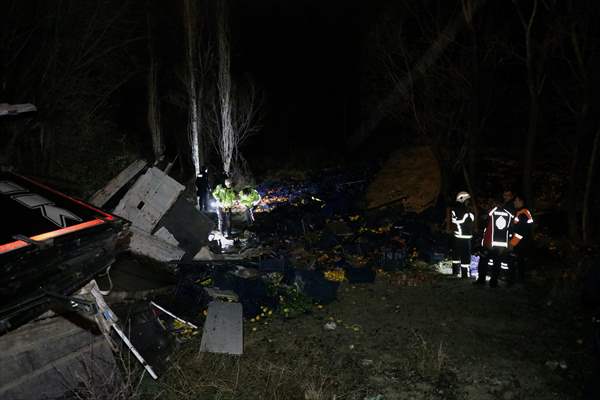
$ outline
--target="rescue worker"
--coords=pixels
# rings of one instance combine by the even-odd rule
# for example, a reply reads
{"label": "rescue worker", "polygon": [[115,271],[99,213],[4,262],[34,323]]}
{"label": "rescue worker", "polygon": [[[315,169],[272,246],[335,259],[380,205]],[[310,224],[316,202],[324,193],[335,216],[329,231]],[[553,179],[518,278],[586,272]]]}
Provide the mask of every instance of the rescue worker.
{"label": "rescue worker", "polygon": [[224,185],[219,184],[214,190],[212,194],[217,203],[218,229],[224,237],[231,237],[231,216],[232,208],[235,204],[237,195],[232,187],[232,181],[228,178],[224,180]]}
{"label": "rescue worker", "polygon": [[500,274],[501,264],[507,265],[507,258],[509,247],[510,232],[514,216],[505,208],[499,205],[492,208],[488,213],[488,222],[483,234],[482,244],[487,254],[479,264],[478,271],[478,278],[475,284],[481,285],[485,285],[488,270],[491,266],[490,281],[490,287],[498,287],[498,279]]}
{"label": "rescue worker", "polygon": [[451,220],[454,227],[454,243],[453,250],[452,271],[453,275],[459,275],[464,279],[468,278],[471,258],[471,240],[473,236],[473,230],[475,217],[470,210],[469,204],[470,194],[464,191],[457,193],[455,204],[451,211]]}
{"label": "rescue worker", "polygon": [[210,187],[208,177],[208,168],[205,166],[203,166],[197,176],[195,183],[197,189],[196,194],[197,194],[198,206],[200,211],[207,211],[208,207],[208,195],[210,192]]}
{"label": "rescue worker", "polygon": [[511,229],[512,236],[510,240],[509,247],[515,254],[517,258],[517,262],[510,265],[509,272],[509,277],[508,284],[510,285],[516,282],[517,280],[523,282],[527,268],[527,261],[533,244],[532,240],[533,226],[534,221],[530,210],[525,207],[524,196],[517,194],[514,198],[513,204],[516,211]]}
{"label": "rescue worker", "polygon": [[239,203],[245,207],[245,214],[246,224],[251,225],[254,221],[253,208],[261,201],[261,197],[257,190],[251,187],[245,187],[240,191],[239,196]]}

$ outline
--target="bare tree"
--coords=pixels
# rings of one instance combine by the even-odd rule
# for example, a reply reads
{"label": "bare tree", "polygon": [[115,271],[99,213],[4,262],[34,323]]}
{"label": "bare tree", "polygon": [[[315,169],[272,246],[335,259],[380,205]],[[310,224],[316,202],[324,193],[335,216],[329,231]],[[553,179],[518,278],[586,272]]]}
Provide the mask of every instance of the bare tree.
{"label": "bare tree", "polygon": [[205,160],[201,160],[202,150],[200,147],[201,135],[201,125],[202,85],[198,83],[198,79],[196,65],[196,57],[201,57],[201,53],[197,51],[198,41],[199,41],[196,21],[197,17],[197,13],[195,7],[195,1],[191,0],[183,0],[183,16],[186,39],[185,43],[186,49],[186,53],[187,89],[189,106],[188,113],[188,137],[191,148],[191,157],[195,172],[194,177],[200,172],[201,164]]}
{"label": "bare tree", "polygon": [[219,1],[217,11],[217,42],[218,46],[217,99],[213,104],[214,128],[210,134],[213,145],[220,156],[225,174],[230,175],[238,162],[243,164],[243,158],[240,152],[240,147],[258,128],[259,111],[262,103],[262,96],[250,79],[247,89],[243,90],[241,85],[236,85],[232,78],[231,67],[231,49],[230,34],[228,24],[227,1]]}
{"label": "bare tree", "polygon": [[599,124],[594,137],[587,174],[584,196],[582,214],[582,235],[583,243],[588,243],[590,235],[589,222],[589,213],[590,207],[589,207],[593,184],[592,184],[595,173],[596,165],[596,159],[598,155],[598,151],[600,146],[600,124]]}
{"label": "bare tree", "polygon": [[[546,59],[552,43],[552,28],[548,27],[543,31],[542,40],[537,40],[534,34],[534,26],[541,17],[540,0],[534,0],[527,16],[523,11],[519,1],[513,0],[518,15],[524,31],[525,54],[524,59],[527,71],[527,84],[530,102],[528,123],[523,156],[523,170],[522,189],[524,194],[529,200],[532,205],[534,204],[533,187],[532,181],[536,142],[538,131],[541,103],[540,98],[545,85],[547,75],[544,70]],[[552,2],[541,2],[545,10],[549,11],[552,6]]]}
{"label": "bare tree", "polygon": [[[419,51],[410,47],[411,40],[406,37],[398,23],[391,21],[377,28],[380,39],[379,51],[384,61],[388,85],[394,87],[403,87],[405,81],[410,82],[406,87],[408,91],[401,101],[396,104],[396,116],[403,116],[403,125],[410,123],[418,134],[416,141],[430,146],[441,168],[442,182],[441,191],[447,201],[451,199],[450,190],[453,189],[455,179],[464,181],[476,204],[476,187],[473,181],[473,171],[470,167],[470,162],[476,159],[472,146],[481,132],[492,111],[492,90],[489,82],[482,90],[479,86],[479,41],[485,38],[475,39],[483,34],[477,31],[473,21],[476,3],[464,0],[462,14],[470,29],[471,43],[456,40],[448,44],[445,53],[439,55],[436,62],[428,67],[427,71],[418,70],[419,81],[414,78],[414,62],[422,57]],[[421,28],[419,35],[424,38],[430,37],[434,38],[439,37],[444,29],[426,22],[419,10],[412,10],[410,16],[411,20],[416,20]],[[496,63],[495,44],[484,43],[482,47],[483,55],[491,66],[488,73],[493,73]]]}
{"label": "bare tree", "polygon": [[598,49],[596,29],[598,14],[588,2],[571,0],[564,3],[567,12],[559,21],[558,27],[562,36],[561,45],[562,60],[568,67],[569,74],[562,74],[555,78],[555,88],[559,98],[564,104],[574,122],[575,135],[566,144],[571,145],[570,154],[569,178],[567,192],[567,202],[568,232],[570,239],[577,240],[583,225],[578,217],[578,213],[581,209],[580,194],[580,188],[583,183],[579,173],[583,170],[582,159],[585,152],[585,141],[592,133],[594,121],[590,112],[594,96],[593,83],[591,77],[594,70],[595,55]]}
{"label": "bare tree", "polygon": [[[0,19],[1,35],[0,42],[1,96],[8,101],[18,102],[22,99],[37,105],[38,109],[33,123],[22,129],[13,130],[10,123],[2,123],[14,134],[9,137],[11,145],[7,150],[7,161],[30,173],[60,176],[68,171],[78,179],[82,188],[84,179],[98,179],[98,165],[92,163],[89,153],[97,152],[97,147],[102,146],[106,154],[109,146],[120,147],[120,137],[107,134],[114,131],[108,124],[106,116],[111,108],[111,98],[137,71],[129,52],[132,45],[145,39],[145,35],[139,37],[130,3],[124,1],[117,7],[107,6],[106,1],[82,2],[70,0],[58,2],[29,2],[12,0],[3,5]],[[101,173],[113,174],[105,160]]]}
{"label": "bare tree", "polygon": [[147,77],[148,95],[147,123],[152,137],[152,144],[155,161],[159,161],[163,156],[165,149],[162,136],[161,125],[160,104],[158,92],[158,63],[155,55],[153,31],[155,28],[152,22],[152,17],[149,10],[147,13],[148,48],[149,62]]}
{"label": "bare tree", "polygon": [[217,35],[218,45],[218,91],[220,111],[220,135],[218,147],[222,159],[223,169],[226,174],[230,173],[231,166],[236,148],[236,133],[234,130],[232,118],[232,88],[230,62],[230,43],[228,23],[227,6],[226,1],[220,1],[218,8],[218,31]]}
{"label": "bare tree", "polygon": [[[446,50],[454,41],[457,34],[465,25],[465,14],[461,12],[453,16],[446,26],[419,59],[411,65],[411,67],[401,79],[397,79],[394,86],[384,98],[376,104],[370,114],[360,125],[349,139],[349,145],[350,149],[356,149],[378,126],[388,114],[395,104],[400,103],[400,100],[406,100],[416,80],[422,77],[440,58]],[[485,4],[486,0],[474,0],[470,5],[470,15],[473,15]]]}

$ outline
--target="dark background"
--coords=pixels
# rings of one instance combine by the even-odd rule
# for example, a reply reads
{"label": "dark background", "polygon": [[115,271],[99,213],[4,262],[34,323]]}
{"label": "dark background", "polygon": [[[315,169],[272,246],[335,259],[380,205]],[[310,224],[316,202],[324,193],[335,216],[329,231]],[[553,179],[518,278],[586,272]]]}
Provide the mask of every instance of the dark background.
{"label": "dark background", "polygon": [[[260,178],[275,170],[292,169],[307,170],[355,164],[381,165],[392,150],[421,143],[431,146],[443,168],[446,194],[464,186],[463,169],[468,173],[476,190],[492,181],[500,167],[508,166],[509,176],[498,180],[529,191],[532,198],[554,190],[558,209],[581,211],[598,124],[599,7],[596,1],[395,1],[266,1],[229,0],[227,20],[231,36],[231,79],[243,89],[252,83],[263,98],[257,132],[240,147],[250,171]],[[183,16],[183,0],[166,3],[137,0],[34,1],[4,0],[0,17],[0,102],[36,104],[38,113],[0,119],[1,141],[0,162],[82,196],[89,195],[135,158],[154,159],[147,120],[150,50],[155,54],[161,121],[167,159],[178,157],[173,174],[185,182],[193,175],[186,135],[188,113]],[[213,58],[206,81],[207,93],[201,106],[206,119],[215,103],[216,1],[199,1],[195,3],[196,40],[200,52],[212,50]],[[414,69],[440,38],[440,33],[457,18],[461,21],[452,40],[426,69]],[[412,70],[413,83],[403,95],[394,92],[395,80],[407,77]],[[209,143],[204,148],[209,163],[218,170],[220,158]],[[466,24],[462,6],[481,5]],[[529,60],[526,43],[527,23],[536,6],[530,32]],[[356,132],[372,119],[376,121],[358,141]],[[591,189],[592,208],[597,207],[598,189]],[[532,146],[526,145],[529,136],[535,139]]]}

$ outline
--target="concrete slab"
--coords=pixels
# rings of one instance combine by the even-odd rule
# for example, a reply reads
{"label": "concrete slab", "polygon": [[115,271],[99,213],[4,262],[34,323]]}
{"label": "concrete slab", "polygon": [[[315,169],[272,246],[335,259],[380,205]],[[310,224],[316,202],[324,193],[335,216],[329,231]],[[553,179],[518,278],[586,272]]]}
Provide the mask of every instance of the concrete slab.
{"label": "concrete slab", "polygon": [[163,226],[158,230],[154,233],[154,236],[163,240],[166,242],[175,246],[179,246],[179,242],[175,237],[168,229]]}
{"label": "concrete slab", "polygon": [[140,177],[133,186],[121,200],[114,210],[114,213],[132,222],[132,226],[147,233],[151,233],[165,213],[171,208],[185,187],[159,169],[153,167]]}
{"label": "concrete slab", "polygon": [[161,262],[180,261],[186,252],[178,247],[164,241],[137,228],[131,227],[130,251],[135,254],[142,255]]}
{"label": "concrete slab", "polygon": [[209,303],[207,319],[204,326],[200,349],[201,352],[221,353],[226,354],[239,355],[243,355],[243,332],[242,305],[238,303],[233,303],[214,301]]}

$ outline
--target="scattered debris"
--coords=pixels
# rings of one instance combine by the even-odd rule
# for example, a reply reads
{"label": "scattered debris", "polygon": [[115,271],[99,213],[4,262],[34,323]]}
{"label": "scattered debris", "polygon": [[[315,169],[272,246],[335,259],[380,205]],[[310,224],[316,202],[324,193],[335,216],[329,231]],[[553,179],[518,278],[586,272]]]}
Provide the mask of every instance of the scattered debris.
{"label": "scattered debris", "polygon": [[158,261],[167,262],[181,260],[185,253],[184,250],[165,241],[155,236],[149,234],[135,227],[131,227],[130,251],[135,254],[146,256]]}

